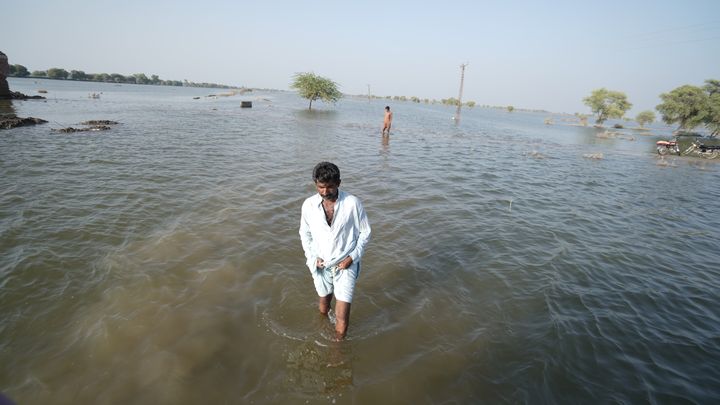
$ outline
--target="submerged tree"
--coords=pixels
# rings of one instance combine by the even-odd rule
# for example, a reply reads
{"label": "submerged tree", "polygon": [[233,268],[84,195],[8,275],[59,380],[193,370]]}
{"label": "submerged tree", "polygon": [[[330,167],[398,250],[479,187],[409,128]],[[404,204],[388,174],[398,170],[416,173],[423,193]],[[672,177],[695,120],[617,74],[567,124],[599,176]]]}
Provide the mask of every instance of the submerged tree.
{"label": "submerged tree", "polygon": [[654,113],[654,112],[647,110],[648,111],[643,111],[638,114],[635,119],[635,121],[639,124],[641,128],[644,128],[645,123],[646,124],[651,124],[655,121],[656,117]]}
{"label": "submerged tree", "polygon": [[706,80],[706,85],[703,87],[708,95],[708,109],[705,124],[710,131],[712,136],[720,135],[720,80],[709,79],[711,80]]}
{"label": "submerged tree", "polygon": [[627,99],[627,97],[623,92],[608,90],[604,88],[600,88],[593,91],[590,96],[583,99],[584,103],[591,108],[592,112],[597,115],[596,124],[600,125],[609,118],[622,118],[627,111],[633,106]]}
{"label": "submerged tree", "polygon": [[313,73],[296,73],[291,88],[298,90],[299,95],[302,97],[310,100],[309,109],[311,109],[313,101],[320,99],[322,101],[334,103],[342,97],[342,93],[338,89],[336,83],[329,79],[316,75]]}
{"label": "submerged tree", "polygon": [[674,89],[668,93],[661,94],[660,97],[663,102],[655,108],[661,113],[663,121],[667,124],[672,124],[679,123],[678,130],[691,130],[704,123],[708,114],[709,97],[700,87],[689,85],[684,85]]}

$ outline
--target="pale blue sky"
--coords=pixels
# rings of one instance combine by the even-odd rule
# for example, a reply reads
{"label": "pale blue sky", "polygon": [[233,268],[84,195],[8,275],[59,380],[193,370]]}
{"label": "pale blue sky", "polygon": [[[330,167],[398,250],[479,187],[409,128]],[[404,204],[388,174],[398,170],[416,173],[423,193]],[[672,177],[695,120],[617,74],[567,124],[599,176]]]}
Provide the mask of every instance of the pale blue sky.
{"label": "pale blue sky", "polygon": [[545,109],[556,112],[590,112],[581,100],[597,87],[623,91],[634,105],[631,115],[659,104],[658,95],[684,84],[702,85],[705,79],[720,79],[720,0],[638,1],[355,1],[174,1],[129,0],[3,1],[0,21],[0,50],[7,54],[12,64],[21,64],[34,71],[54,67],[82,70],[88,73],[158,74],[161,78],[264,88],[288,89],[294,73],[311,71],[336,81],[345,94],[366,94],[368,83],[373,94],[414,96],[439,99],[458,96],[460,64],[467,62],[463,100],[483,104]]}

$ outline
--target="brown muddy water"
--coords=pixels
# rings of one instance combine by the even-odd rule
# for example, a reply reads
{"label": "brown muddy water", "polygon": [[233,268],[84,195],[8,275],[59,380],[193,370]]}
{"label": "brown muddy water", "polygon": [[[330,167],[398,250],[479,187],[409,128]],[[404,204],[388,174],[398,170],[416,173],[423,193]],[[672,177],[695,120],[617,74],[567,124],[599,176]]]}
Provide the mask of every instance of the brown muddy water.
{"label": "brown muddy water", "polygon": [[[222,90],[11,79],[11,89],[31,95],[46,88],[48,100],[3,104],[2,111],[47,119],[49,124],[0,131],[0,391],[20,404],[520,403],[717,403],[720,399],[720,255],[717,248],[720,237],[720,164],[688,158],[657,158],[653,144],[671,132],[665,128],[613,138],[598,136],[598,130],[567,125],[557,116],[554,125],[544,125],[547,114],[465,108],[460,126],[452,123],[453,108],[421,104],[346,98],[335,106],[316,103],[317,111],[306,112],[306,102],[290,92],[255,92],[250,95],[215,98],[204,97]],[[320,159],[336,162],[342,171],[343,189],[363,199],[373,230],[354,298],[348,340],[331,343],[331,325],[316,314],[316,298],[298,236],[300,205],[313,191],[310,170]],[[64,134],[50,131],[94,118],[121,122],[108,131]],[[380,137],[383,108],[388,102],[396,115],[390,139]],[[241,100],[253,100],[253,109],[240,109]]]}

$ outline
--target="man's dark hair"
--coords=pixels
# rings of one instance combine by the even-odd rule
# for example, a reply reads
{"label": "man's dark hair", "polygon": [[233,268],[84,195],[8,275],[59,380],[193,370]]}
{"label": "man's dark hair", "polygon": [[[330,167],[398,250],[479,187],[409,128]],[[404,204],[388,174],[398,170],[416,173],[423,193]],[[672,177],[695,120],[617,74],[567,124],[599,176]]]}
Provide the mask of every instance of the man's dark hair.
{"label": "man's dark hair", "polygon": [[340,183],[340,172],[338,167],[334,164],[330,162],[320,162],[314,167],[313,172],[313,181],[323,183]]}
{"label": "man's dark hair", "polygon": [[389,111],[391,109],[389,108],[391,107],[387,106],[384,108]]}

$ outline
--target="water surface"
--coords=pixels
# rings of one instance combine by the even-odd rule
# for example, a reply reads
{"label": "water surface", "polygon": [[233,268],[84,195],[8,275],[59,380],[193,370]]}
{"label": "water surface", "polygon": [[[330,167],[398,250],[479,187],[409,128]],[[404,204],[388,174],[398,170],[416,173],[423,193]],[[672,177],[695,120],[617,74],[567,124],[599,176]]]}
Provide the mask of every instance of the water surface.
{"label": "water surface", "polygon": [[[47,119],[49,124],[0,131],[0,390],[21,404],[368,403],[711,403],[720,401],[719,216],[718,162],[655,155],[654,141],[668,137],[669,130],[658,126],[647,135],[626,130],[621,138],[598,137],[597,129],[573,126],[556,116],[554,125],[543,125],[548,114],[465,108],[459,126],[451,120],[455,109],[434,105],[348,98],[333,106],[317,103],[313,112],[293,93],[262,91],[235,97],[206,98],[227,90],[10,79],[11,88],[29,95],[46,88],[47,101],[13,101],[14,114]],[[354,298],[348,341],[331,343],[332,326],[316,314],[316,298],[297,234],[302,200],[312,193],[311,168],[322,159],[339,164],[345,190],[362,198],[374,229]],[[66,134],[50,131],[93,119],[119,121],[110,131]],[[386,103],[394,110],[393,132],[389,138],[379,136]],[[253,109],[240,109],[241,100],[253,101]]]}

